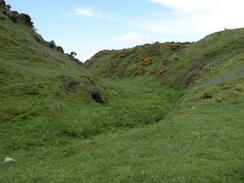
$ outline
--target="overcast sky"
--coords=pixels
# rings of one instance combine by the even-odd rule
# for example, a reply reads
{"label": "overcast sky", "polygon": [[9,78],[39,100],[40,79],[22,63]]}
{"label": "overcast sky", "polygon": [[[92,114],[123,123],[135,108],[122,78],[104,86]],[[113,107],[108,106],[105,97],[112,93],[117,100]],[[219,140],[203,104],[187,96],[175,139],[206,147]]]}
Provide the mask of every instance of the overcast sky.
{"label": "overcast sky", "polygon": [[59,45],[63,46],[66,52],[74,51],[78,53],[79,58],[84,61],[100,50],[107,49],[115,49],[131,47],[139,44],[150,43],[158,41],[162,42],[169,41],[196,41],[208,34],[228,28],[235,28],[244,27],[244,0],[71,0],[42,0],[38,1],[28,0],[5,0],[11,5],[14,10],[30,14],[39,33],[48,41],[53,40]]}

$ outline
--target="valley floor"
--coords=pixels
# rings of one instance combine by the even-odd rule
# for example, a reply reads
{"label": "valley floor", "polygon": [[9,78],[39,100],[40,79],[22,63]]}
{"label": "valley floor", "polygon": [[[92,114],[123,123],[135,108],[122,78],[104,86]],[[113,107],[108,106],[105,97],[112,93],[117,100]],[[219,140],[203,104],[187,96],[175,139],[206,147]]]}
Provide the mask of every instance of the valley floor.
{"label": "valley floor", "polygon": [[[135,110],[131,115],[135,115],[134,119],[139,121],[144,119],[147,126],[134,128],[133,123],[123,126],[115,125],[117,130],[110,129],[110,133],[105,132],[100,135],[81,140],[79,136],[79,131],[72,131],[74,135],[55,137],[54,142],[50,139],[43,141],[42,133],[31,137],[29,142],[26,136],[20,139],[16,150],[9,148],[13,145],[2,138],[1,143],[8,143],[7,150],[1,153],[1,157],[6,156],[14,157],[16,162],[8,164],[0,164],[0,181],[5,182],[103,182],[156,182],[235,182],[244,182],[244,133],[243,112],[244,104],[243,85],[238,85],[234,83],[243,83],[243,79],[238,79],[223,86],[217,86],[222,92],[213,87],[211,91],[216,91],[213,99],[201,99],[201,95],[205,88],[200,86],[195,88],[188,89],[175,106],[171,106],[171,112],[165,116],[156,124],[151,124],[147,122],[150,116],[150,110],[157,106],[163,107],[162,103],[158,103],[167,92],[162,96],[153,89],[154,95],[152,95],[152,89],[158,86],[161,92],[160,83],[148,82],[144,77],[144,82],[138,82],[138,80],[115,82],[105,80],[107,86],[115,87],[119,93],[111,93],[118,98],[111,101],[112,108],[98,105],[94,109],[98,114],[97,121],[107,119],[114,114],[109,110],[117,108],[121,113],[117,111],[117,117],[126,118],[123,114],[130,115],[127,110],[131,103],[135,105],[133,109],[140,108],[138,115]],[[11,124],[1,125],[1,132],[11,129]],[[137,95],[143,89],[139,86],[147,86],[146,82],[149,87],[144,87],[143,95]],[[143,107],[144,100],[149,100],[148,105]],[[9,135],[15,135],[10,130]],[[91,114],[90,118],[97,116]],[[149,83],[154,83],[152,88]],[[16,132],[17,135],[24,132]],[[122,90],[117,89],[122,86]],[[171,98],[169,94],[167,99]],[[129,115],[130,119],[134,117]],[[123,128],[131,128],[126,130]]]}

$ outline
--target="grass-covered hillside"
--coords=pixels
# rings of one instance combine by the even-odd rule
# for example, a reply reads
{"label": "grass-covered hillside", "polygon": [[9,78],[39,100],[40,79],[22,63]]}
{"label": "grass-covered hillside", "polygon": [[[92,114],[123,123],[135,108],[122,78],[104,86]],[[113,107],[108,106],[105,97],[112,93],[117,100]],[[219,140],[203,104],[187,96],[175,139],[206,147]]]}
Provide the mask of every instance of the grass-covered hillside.
{"label": "grass-covered hillside", "polygon": [[[71,56],[63,53],[62,49],[54,44],[45,41],[40,35],[35,32],[33,26],[19,18],[20,14],[18,12],[12,11],[4,4],[4,1],[0,1],[1,4],[0,9],[0,96],[1,100],[0,111],[0,125],[1,153],[9,149],[28,148],[28,146],[38,146],[42,143],[49,143],[45,139],[54,136],[61,136],[66,133],[65,130],[66,121],[65,117],[74,122],[77,119],[73,112],[78,111],[88,104],[92,104],[97,102],[103,102],[102,90],[103,87],[95,82],[94,78],[88,77],[81,65]],[[78,105],[72,109],[70,106]],[[16,19],[11,16],[13,16],[18,17]]]}
{"label": "grass-covered hillside", "polygon": [[[228,182],[239,183],[244,182],[244,35],[244,29],[228,30],[210,35],[195,43],[158,43],[139,46],[129,49],[108,51],[101,51],[84,64],[80,64],[70,55],[64,54],[62,49],[51,42],[46,42],[40,35],[35,32],[30,17],[10,10],[4,1],[0,0],[0,160],[0,182],[14,182],[18,183],[35,182],[99,182],[103,183],[114,182],[148,183],[169,182],[181,183],[186,182]],[[6,157],[14,158],[15,162],[3,163]]]}
{"label": "grass-covered hillside", "polygon": [[93,74],[108,78],[122,78],[130,76],[153,76],[169,84],[175,84],[175,82],[180,85],[187,85],[191,84],[196,80],[201,77],[201,75],[210,71],[213,66],[224,62],[239,54],[243,53],[244,37],[243,29],[237,29],[235,30],[227,30],[210,35],[201,40],[196,43],[177,43],[173,42],[167,43],[160,43],[148,44],[128,49],[118,50],[105,50],[98,53],[85,63],[85,68]]}
{"label": "grass-covered hillside", "polygon": [[177,56],[181,54],[186,48],[190,47],[191,43],[177,43],[171,42],[173,43],[161,43],[147,44],[142,46],[138,46],[133,48],[120,50],[105,50],[98,53],[85,63],[86,68],[93,74],[100,75],[106,77],[119,78],[131,76],[146,75],[154,75],[160,77],[164,77],[169,68],[171,62],[178,59]]}

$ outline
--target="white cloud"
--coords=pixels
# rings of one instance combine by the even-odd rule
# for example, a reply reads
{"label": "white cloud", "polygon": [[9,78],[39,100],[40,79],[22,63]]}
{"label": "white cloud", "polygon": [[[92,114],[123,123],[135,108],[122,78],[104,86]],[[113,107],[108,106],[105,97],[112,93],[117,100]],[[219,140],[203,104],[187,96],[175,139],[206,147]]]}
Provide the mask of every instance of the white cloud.
{"label": "white cloud", "polygon": [[99,12],[97,13],[96,13],[95,17],[99,19],[106,20],[106,21],[115,22],[116,20],[114,17],[102,14],[103,13]]}
{"label": "white cloud", "polygon": [[165,20],[162,24],[162,21],[160,20],[150,20],[152,21],[145,22],[140,24],[141,27],[146,30],[149,31],[156,33],[165,34],[170,34],[181,35],[182,33],[182,31],[178,29],[173,25],[172,26],[171,22],[167,22],[167,20]]}
{"label": "white cloud", "polygon": [[96,17],[94,18],[110,21],[116,21],[116,19],[110,16],[104,14],[99,10],[97,10],[92,7],[85,7],[81,8],[76,8],[74,11],[74,15],[77,16],[93,17]]}
{"label": "white cloud", "polygon": [[75,9],[75,15],[78,16],[88,16],[89,17],[94,16],[94,12],[93,8],[89,7],[84,7],[86,8],[79,8]]}
{"label": "white cloud", "polygon": [[174,10],[183,11],[196,11],[207,10],[211,9],[223,1],[219,0],[149,0],[149,1],[157,4],[162,5]]}
{"label": "white cloud", "polygon": [[143,35],[136,32],[128,32],[130,33],[126,33],[118,37],[113,40],[116,43],[122,43],[120,44],[129,43],[141,42],[148,41],[150,39],[150,35],[146,34],[143,34]]}
{"label": "white cloud", "polygon": [[231,28],[244,27],[244,13],[243,9],[244,5],[244,0],[148,0],[148,1],[159,5],[168,8],[168,11],[162,10],[161,15],[145,20],[141,21],[140,26],[142,28],[149,31],[158,33],[167,34],[184,35],[189,37],[193,36],[197,37],[217,31],[222,30],[225,28]]}

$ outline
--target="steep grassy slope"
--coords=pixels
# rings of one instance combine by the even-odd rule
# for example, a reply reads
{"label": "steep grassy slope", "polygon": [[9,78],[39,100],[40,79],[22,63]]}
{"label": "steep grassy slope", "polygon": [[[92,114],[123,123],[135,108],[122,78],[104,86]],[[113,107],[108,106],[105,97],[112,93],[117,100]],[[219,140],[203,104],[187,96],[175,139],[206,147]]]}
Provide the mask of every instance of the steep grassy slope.
{"label": "steep grassy slope", "polygon": [[97,54],[82,67],[66,55],[57,50],[50,47],[26,22],[20,21],[14,22],[0,10],[0,158],[11,157],[17,161],[8,164],[0,163],[0,182],[244,182],[244,116],[243,112],[244,104],[244,29],[228,30],[210,35],[196,43],[158,43],[117,51],[103,51]]}
{"label": "steep grassy slope", "polygon": [[37,115],[38,111],[43,110],[35,106],[41,106],[37,104],[42,102],[41,108],[48,105],[61,98],[65,95],[65,90],[70,86],[62,86],[66,82],[70,82],[73,80],[86,80],[86,79],[79,65],[71,61],[71,59],[56,50],[49,48],[48,44],[37,34],[33,30],[32,28],[23,23],[14,23],[5,15],[1,11],[0,15],[2,18],[0,26],[0,60],[1,66],[0,70],[1,94],[2,101],[1,102],[1,112],[0,119],[1,123],[19,120],[18,117],[20,118],[30,114]]}
{"label": "steep grassy slope", "polygon": [[65,127],[62,127],[67,123],[65,118],[69,118],[72,121],[78,118],[71,113],[76,109],[71,110],[69,107],[79,103],[80,105],[76,110],[84,106],[95,103],[92,97],[92,93],[100,93],[99,86],[90,78],[86,75],[80,64],[75,62],[68,56],[59,51],[55,48],[50,48],[49,44],[45,41],[34,31],[32,27],[23,22],[13,22],[2,10],[12,13],[2,5],[0,13],[0,81],[0,96],[1,100],[0,111],[0,126],[1,152],[11,149],[25,148],[39,146],[44,143],[49,143],[46,139],[52,139],[60,134],[65,133]]}

